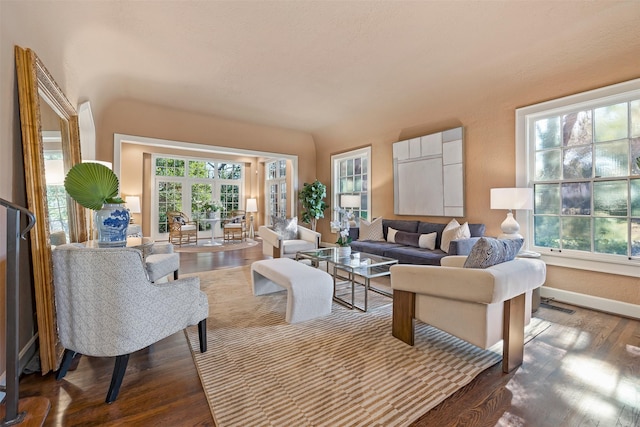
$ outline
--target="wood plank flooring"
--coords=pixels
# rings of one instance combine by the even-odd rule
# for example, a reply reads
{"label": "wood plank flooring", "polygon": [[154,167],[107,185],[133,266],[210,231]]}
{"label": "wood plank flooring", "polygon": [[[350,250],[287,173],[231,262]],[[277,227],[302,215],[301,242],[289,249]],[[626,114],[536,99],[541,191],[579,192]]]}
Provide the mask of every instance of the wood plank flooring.
{"label": "wood plank flooring", "polygon": [[[542,307],[534,315],[553,323],[550,328],[525,346],[524,365],[510,374],[502,374],[500,363],[485,371],[469,384],[415,422],[413,427],[442,426],[583,426],[599,425],[640,426],[640,321],[574,307],[576,313],[570,314]],[[132,355],[117,401],[110,405],[104,403],[115,359],[82,357],[62,381],[56,381],[52,373],[43,376],[38,373],[23,376],[20,385],[20,397],[43,396],[51,400],[51,409],[44,426],[59,426],[132,425],[137,426],[215,426],[184,335],[180,332]],[[252,248],[211,254],[201,253],[181,253],[181,274],[247,265],[262,257],[261,245]],[[556,306],[570,307],[555,302]]]}

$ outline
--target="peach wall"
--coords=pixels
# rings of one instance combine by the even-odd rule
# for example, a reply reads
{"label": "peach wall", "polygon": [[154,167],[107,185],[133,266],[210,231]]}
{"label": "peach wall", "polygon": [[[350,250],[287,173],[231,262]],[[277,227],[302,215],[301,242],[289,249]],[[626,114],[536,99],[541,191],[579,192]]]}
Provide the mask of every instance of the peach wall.
{"label": "peach wall", "polygon": [[[488,236],[500,234],[500,225],[506,215],[504,211],[490,209],[489,190],[496,187],[511,187],[515,185],[515,109],[524,106],[589,90],[639,77],[637,69],[633,69],[624,58],[602,64],[602,70],[592,70],[588,77],[578,74],[568,81],[564,76],[558,76],[552,80],[526,84],[508,91],[497,89],[494,98],[474,98],[473,94],[469,94],[467,103],[459,105],[444,104],[437,110],[417,111],[415,116],[422,116],[422,125],[411,121],[390,129],[356,129],[348,124],[336,132],[317,135],[316,142],[318,147],[317,168],[320,180],[330,186],[330,155],[369,145],[372,149],[372,217],[416,219],[445,223],[450,219],[442,217],[427,217],[395,216],[393,212],[393,187],[392,144],[398,141],[464,125],[465,137],[465,166],[466,216],[458,220],[486,223]],[[640,278],[550,266],[545,286],[640,305]],[[324,241],[334,241],[336,236],[330,234],[329,219],[319,221],[318,230],[322,232]]]}
{"label": "peach wall", "polygon": [[216,146],[235,148],[265,152],[294,155],[298,155],[299,183],[315,179],[316,175],[316,149],[312,136],[308,133],[235,121],[222,118],[190,113],[128,100],[122,100],[113,103],[106,108],[104,114],[96,119],[97,137],[96,158],[111,161],[113,157],[113,135],[117,133]]}

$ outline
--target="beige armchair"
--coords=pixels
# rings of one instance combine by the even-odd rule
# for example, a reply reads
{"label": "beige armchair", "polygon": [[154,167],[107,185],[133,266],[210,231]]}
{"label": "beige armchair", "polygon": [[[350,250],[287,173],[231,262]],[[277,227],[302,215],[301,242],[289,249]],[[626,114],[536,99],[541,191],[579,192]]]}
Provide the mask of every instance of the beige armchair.
{"label": "beige armchair", "polygon": [[193,243],[197,244],[198,236],[198,222],[190,220],[188,216],[182,212],[176,211],[169,211],[167,214],[167,219],[169,231],[169,242],[180,246],[184,243],[188,244],[193,242]]}
{"label": "beige armchair", "polygon": [[263,254],[275,258],[285,257],[290,258],[295,258],[297,252],[303,250],[309,250],[318,249],[320,242],[321,234],[304,227],[297,227],[297,239],[284,240],[277,232],[266,226],[260,226],[258,234],[263,239]]}
{"label": "beige armchair", "polygon": [[414,318],[485,349],[504,339],[503,358],[503,372],[509,372],[522,364],[523,359],[524,337],[524,326],[530,322],[532,291],[544,284],[546,276],[545,262],[534,259],[517,259],[484,268],[463,268],[466,256],[448,256],[441,259],[441,266],[413,265],[396,265],[391,267],[391,285],[393,289],[392,335],[412,346],[414,341]]}
{"label": "beige armchair", "polygon": [[96,357],[117,357],[106,401],[110,403],[116,400],[126,369],[130,353],[140,350],[191,325],[198,325],[200,352],[207,352],[206,319],[208,315],[208,298],[199,288],[199,278],[192,277],[155,285],[149,281],[140,250],[130,248],[113,248],[107,249],[89,248],[76,244],[68,244],[57,247],[53,252],[53,267],[58,330],[61,343],[65,349],[61,366],[56,376],[59,381],[65,376],[75,355],[84,355]]}

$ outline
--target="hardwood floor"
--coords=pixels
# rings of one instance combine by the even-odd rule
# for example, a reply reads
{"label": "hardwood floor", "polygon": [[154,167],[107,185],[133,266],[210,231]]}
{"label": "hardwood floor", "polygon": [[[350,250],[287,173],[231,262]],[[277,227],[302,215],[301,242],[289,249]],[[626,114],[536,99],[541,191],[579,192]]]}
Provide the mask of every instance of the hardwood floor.
{"label": "hardwood floor", "polygon": [[[414,423],[414,427],[437,426],[575,426],[599,425],[640,426],[640,321],[574,307],[574,315],[542,307],[534,315],[551,322],[551,327],[525,346],[524,365],[511,374],[502,374],[500,363],[485,371],[465,387]],[[180,332],[132,355],[117,401],[110,405],[104,403],[115,359],[81,357],[74,371],[69,371],[64,380],[57,382],[52,373],[43,376],[38,373],[23,376],[20,383],[20,397],[43,396],[51,400],[51,409],[44,426],[134,425],[139,426],[181,426],[214,425],[184,334]],[[259,245],[248,249],[217,253],[181,253],[181,274],[247,265],[263,256]],[[555,306],[570,307],[555,302]]]}

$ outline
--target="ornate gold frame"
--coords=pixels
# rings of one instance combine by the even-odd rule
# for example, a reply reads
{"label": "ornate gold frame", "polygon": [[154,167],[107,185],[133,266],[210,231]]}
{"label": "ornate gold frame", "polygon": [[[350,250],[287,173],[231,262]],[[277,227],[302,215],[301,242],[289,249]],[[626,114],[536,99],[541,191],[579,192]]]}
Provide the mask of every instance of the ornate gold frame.
{"label": "ornate gold frame", "polygon": [[[51,250],[45,177],[40,102],[42,97],[60,118],[64,166],[66,170],[81,161],[78,117],[75,109],[35,53],[31,50],[15,46],[15,59],[19,100],[25,174],[28,209],[33,212],[36,218],[36,224],[30,233],[33,274],[37,319],[41,369],[43,375],[57,368],[63,351],[58,339],[55,310]],[[70,240],[74,242],[86,240],[86,222],[83,208],[68,198],[69,229]]]}

